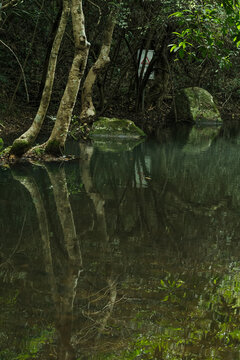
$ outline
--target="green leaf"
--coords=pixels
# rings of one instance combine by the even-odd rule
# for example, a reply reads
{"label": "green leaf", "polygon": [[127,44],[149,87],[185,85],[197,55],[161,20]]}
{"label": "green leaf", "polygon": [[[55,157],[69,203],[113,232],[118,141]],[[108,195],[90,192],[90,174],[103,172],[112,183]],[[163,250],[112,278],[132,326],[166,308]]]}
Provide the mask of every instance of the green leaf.
{"label": "green leaf", "polygon": [[161,278],[160,284],[164,287],[166,287],[165,283]]}
{"label": "green leaf", "polygon": [[175,12],[175,13],[169,15],[169,17],[175,16],[176,17],[182,17],[183,16],[183,12],[177,11],[179,12]]}
{"label": "green leaf", "polygon": [[170,52],[174,52],[172,51],[176,52],[178,50],[174,50],[177,48],[177,45],[175,44],[171,47]]}

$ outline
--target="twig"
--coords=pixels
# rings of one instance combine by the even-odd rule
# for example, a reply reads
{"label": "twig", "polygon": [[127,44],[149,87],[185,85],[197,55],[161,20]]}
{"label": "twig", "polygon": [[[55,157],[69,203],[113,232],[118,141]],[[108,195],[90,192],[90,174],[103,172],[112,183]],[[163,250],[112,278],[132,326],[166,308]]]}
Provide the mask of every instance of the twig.
{"label": "twig", "polygon": [[15,5],[16,2],[17,4],[18,0],[14,0],[10,1],[4,5],[3,4],[0,10],[2,10],[8,7],[8,6]]}
{"label": "twig", "polygon": [[[35,38],[38,27],[39,20],[41,15],[45,0],[43,0],[41,6],[35,26],[31,42],[29,47],[28,52],[24,61],[23,65],[23,69],[25,69],[28,59],[32,50],[32,48]],[[12,97],[9,107],[11,109],[12,106],[21,82],[22,77],[21,73],[18,80],[18,82],[15,89],[13,94]],[[27,102],[29,102],[29,97],[28,100]]]}
{"label": "twig", "polygon": [[17,61],[19,65],[22,72],[22,74],[24,82],[26,93],[27,98],[27,102],[29,102],[29,96],[27,86],[26,79],[23,68],[17,56],[13,50],[4,42],[1,39],[0,42],[1,43],[13,54]]}
{"label": "twig", "polygon": [[[52,24],[53,22],[53,20],[50,16],[46,11],[44,8],[43,11],[47,18]],[[73,46],[74,44],[74,42],[72,38],[69,34],[70,33],[65,32],[66,35],[70,41]],[[40,4],[38,0],[35,0],[35,2],[40,9],[41,7],[41,2]]]}
{"label": "twig", "polygon": [[99,12],[99,16],[97,24],[98,26],[101,20],[102,14],[101,8],[96,4],[92,1],[90,0],[87,1],[93,5],[93,6],[97,7]]}
{"label": "twig", "polygon": [[221,107],[223,108],[229,100],[231,98],[232,94],[232,91],[226,100],[225,100]]}
{"label": "twig", "polygon": [[4,263],[0,264],[0,268],[2,266],[10,260],[11,260],[12,256],[13,257],[17,250],[20,244],[22,237],[24,227],[26,219],[26,215],[25,213],[24,219],[22,225],[21,232],[20,230],[20,235],[18,241],[18,242],[12,253]]}

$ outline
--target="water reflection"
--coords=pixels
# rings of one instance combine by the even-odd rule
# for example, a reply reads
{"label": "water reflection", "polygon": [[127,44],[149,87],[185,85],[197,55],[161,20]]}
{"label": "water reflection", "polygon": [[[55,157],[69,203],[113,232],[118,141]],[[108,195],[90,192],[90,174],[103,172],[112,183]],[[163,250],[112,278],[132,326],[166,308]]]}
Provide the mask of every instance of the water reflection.
{"label": "water reflection", "polygon": [[57,214],[59,218],[63,235],[61,246],[65,256],[60,260],[61,272],[56,276],[54,272],[52,249],[50,244],[49,227],[46,212],[40,190],[33,176],[27,172],[21,175],[13,174],[15,180],[18,180],[29,192],[35,207],[36,212],[39,225],[41,244],[43,255],[43,261],[45,266],[47,281],[50,288],[55,315],[55,324],[56,330],[59,336],[59,352],[58,357],[60,360],[76,358],[74,349],[70,341],[71,337],[73,305],[76,293],[76,289],[78,281],[82,268],[82,263],[81,254],[75,228],[71,206],[69,200],[65,174],[64,168],[56,168],[49,166],[43,167],[49,177],[54,196],[56,206]]}
{"label": "water reflection", "polygon": [[[188,130],[176,139],[167,134],[167,141],[142,143],[128,151],[111,151],[107,148],[93,147],[81,144],[78,150],[81,154],[81,160],[62,165],[50,164],[43,166],[18,166],[12,170],[3,168],[0,173],[1,193],[0,223],[1,231],[0,258],[1,303],[0,326],[0,359],[154,359],[238,359],[240,347],[239,314],[240,305],[239,220],[240,199],[239,190],[240,157],[237,138],[231,136],[231,132],[215,129],[207,134],[202,129]],[[202,137],[206,146],[199,146]],[[211,141],[205,141],[209,134]]]}
{"label": "water reflection", "polygon": [[193,126],[189,134],[187,143],[184,147],[183,151],[187,153],[191,153],[193,154],[205,151],[211,147],[212,143],[214,140],[218,135],[220,131],[220,127],[211,127],[209,126],[201,127]]}

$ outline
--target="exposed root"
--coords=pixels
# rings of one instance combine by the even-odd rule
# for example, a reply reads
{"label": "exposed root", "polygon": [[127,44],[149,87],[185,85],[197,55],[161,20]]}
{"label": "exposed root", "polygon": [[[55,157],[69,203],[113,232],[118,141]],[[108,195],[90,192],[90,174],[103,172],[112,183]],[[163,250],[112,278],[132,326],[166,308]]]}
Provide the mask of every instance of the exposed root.
{"label": "exposed root", "polygon": [[25,156],[28,157],[36,157],[43,156],[45,155],[46,143],[47,145],[46,141],[45,143],[38,145],[35,146],[30,149],[25,153],[24,158]]}
{"label": "exposed root", "polygon": [[4,150],[0,157],[0,166],[4,167],[14,165],[20,163],[34,163],[55,162],[71,161],[77,158],[73,155],[69,155],[67,156],[65,155],[57,156],[50,154],[46,152],[46,143],[42,144],[34,147],[27,151],[24,155],[20,156],[20,157],[13,154],[11,154],[11,147],[8,148]]}

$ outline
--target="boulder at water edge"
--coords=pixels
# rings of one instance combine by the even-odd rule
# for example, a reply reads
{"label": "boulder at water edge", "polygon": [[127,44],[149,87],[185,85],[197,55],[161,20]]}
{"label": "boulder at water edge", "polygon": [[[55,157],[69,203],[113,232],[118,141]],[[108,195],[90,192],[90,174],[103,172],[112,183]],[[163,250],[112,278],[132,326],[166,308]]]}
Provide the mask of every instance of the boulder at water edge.
{"label": "boulder at water edge", "polygon": [[99,120],[94,123],[90,132],[90,138],[117,138],[129,140],[127,139],[138,139],[146,136],[144,132],[131,121],[123,119],[113,118],[100,117]]}
{"label": "boulder at water edge", "polygon": [[214,102],[211,94],[207,90],[197,87],[190,87],[181,90],[177,95],[175,99],[175,106],[177,119],[176,120],[177,122],[182,121],[194,122],[196,123],[203,124],[218,123],[222,121],[220,114]]}

